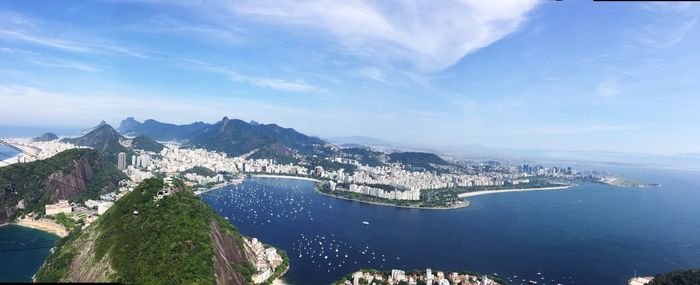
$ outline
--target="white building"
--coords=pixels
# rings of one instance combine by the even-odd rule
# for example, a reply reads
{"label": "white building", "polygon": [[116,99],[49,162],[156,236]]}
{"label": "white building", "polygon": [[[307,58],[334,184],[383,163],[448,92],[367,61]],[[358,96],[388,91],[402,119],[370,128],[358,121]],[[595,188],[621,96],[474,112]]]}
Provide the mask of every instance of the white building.
{"label": "white building", "polygon": [[61,213],[69,214],[72,213],[72,208],[68,202],[67,200],[59,200],[59,202],[55,204],[51,204],[45,205],[45,209],[46,215],[55,215]]}

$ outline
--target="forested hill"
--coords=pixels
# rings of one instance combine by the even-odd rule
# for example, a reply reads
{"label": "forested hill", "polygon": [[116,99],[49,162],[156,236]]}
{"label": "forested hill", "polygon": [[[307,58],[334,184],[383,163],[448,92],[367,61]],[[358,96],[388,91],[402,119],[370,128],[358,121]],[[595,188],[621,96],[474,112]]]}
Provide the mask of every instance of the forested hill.
{"label": "forested hill", "polygon": [[97,199],[101,193],[111,192],[117,189],[119,180],[128,178],[111,163],[107,162],[103,156],[94,149],[68,149],[46,160],[14,164],[0,168],[0,224],[5,223],[22,214],[35,211],[40,213],[44,212],[44,204],[56,202],[60,199]]}
{"label": "forested hill", "polygon": [[127,154],[127,158],[134,154],[132,150],[120,144],[120,141],[126,139],[108,124],[102,124],[94,128],[84,135],[80,137],[63,139],[64,142],[71,143],[80,146],[86,146],[98,150],[109,161],[115,164],[117,163],[117,157],[118,153],[123,152]]}
{"label": "forested hill", "polygon": [[253,253],[244,245],[242,237],[233,226],[219,216],[178,181],[171,189],[172,194],[156,202],[153,197],[166,186],[161,179],[152,178],[144,181],[133,191],[122,198],[94,223],[82,231],[75,231],[61,242],[36,275],[36,282],[115,282],[133,284],[251,284]]}

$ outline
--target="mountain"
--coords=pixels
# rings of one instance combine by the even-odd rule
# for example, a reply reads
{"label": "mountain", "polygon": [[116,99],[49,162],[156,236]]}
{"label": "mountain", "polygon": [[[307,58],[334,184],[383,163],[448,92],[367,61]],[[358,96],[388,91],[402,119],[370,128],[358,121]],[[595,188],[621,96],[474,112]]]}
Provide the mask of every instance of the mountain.
{"label": "mountain", "polygon": [[328,138],[328,141],[335,144],[344,145],[354,145],[375,146],[389,146],[390,143],[377,139],[369,137],[363,136],[346,136],[344,137],[336,137]]}
{"label": "mountain", "polygon": [[[255,255],[244,243],[243,238],[233,226],[219,216],[178,181],[169,189],[171,194],[159,200],[154,200],[154,196],[165,187],[162,179],[151,178],[144,181],[133,191],[119,200],[99,219],[82,231],[75,230],[59,244],[37,273],[35,282],[114,282],[131,284],[252,284],[251,275],[254,271]],[[289,264],[283,262],[276,270],[282,270]]]}
{"label": "mountain", "polygon": [[19,215],[33,211],[44,212],[44,204],[56,202],[61,199],[98,199],[100,194],[115,191],[118,181],[128,178],[112,164],[107,162],[101,154],[91,149],[71,149],[59,153],[48,159],[19,164],[15,164],[0,168],[0,224],[4,224]]}
{"label": "mountain", "polygon": [[103,119],[97,126],[90,128],[85,129],[81,131],[81,135],[84,135],[93,131],[94,130],[106,125],[108,125]]}
{"label": "mountain", "polygon": [[421,168],[430,171],[434,171],[439,170],[439,166],[446,166],[451,164],[449,163],[438,156],[432,153],[420,152],[395,152],[389,154],[389,162],[397,162],[408,165],[412,166],[414,168]]}
{"label": "mountain", "polygon": [[179,125],[164,123],[151,119],[147,120],[142,123],[137,121],[132,117],[128,117],[120,123],[118,130],[122,133],[136,136],[141,135],[146,135],[156,140],[164,141],[171,140],[188,140],[198,134],[203,129],[210,125],[202,122],[197,122],[186,125]]}
{"label": "mountain", "polygon": [[140,149],[140,150],[156,152],[157,153],[161,151],[165,146],[162,144],[145,135],[139,135],[131,140],[131,148],[136,149]]}
{"label": "mountain", "polygon": [[34,136],[33,141],[38,142],[44,142],[56,140],[58,139],[58,137],[55,133],[49,132],[42,134],[41,136],[35,137]]}
{"label": "mountain", "polygon": [[[297,153],[308,155],[325,153],[329,151],[325,146],[325,142],[318,138],[307,136],[290,128],[283,128],[275,124],[261,124],[253,125],[241,120],[225,117],[220,121],[208,126],[189,141],[188,146],[205,148],[209,150],[224,152],[231,156],[238,156],[255,151],[265,154],[267,158],[286,159],[291,159]],[[257,158],[254,152],[251,158]]]}
{"label": "mountain", "polygon": [[374,167],[379,166],[383,166],[386,159],[384,153],[376,151],[370,149],[365,147],[352,147],[348,148],[343,148],[338,150],[339,155],[354,159],[362,164]]}
{"label": "mountain", "polygon": [[126,147],[120,144],[120,141],[126,139],[109,125],[105,124],[93,129],[93,130],[80,137],[63,139],[63,141],[80,146],[87,146],[95,149],[102,153],[107,160],[117,165],[117,157],[118,153],[123,152],[129,157],[135,153]]}

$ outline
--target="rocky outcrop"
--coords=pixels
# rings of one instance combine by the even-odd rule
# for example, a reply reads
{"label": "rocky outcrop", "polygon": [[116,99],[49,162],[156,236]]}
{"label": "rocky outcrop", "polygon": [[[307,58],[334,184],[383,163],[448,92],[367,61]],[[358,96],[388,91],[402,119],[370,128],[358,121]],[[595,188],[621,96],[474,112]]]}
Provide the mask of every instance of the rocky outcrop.
{"label": "rocky outcrop", "polygon": [[67,200],[78,196],[86,190],[89,183],[94,179],[96,172],[100,170],[100,162],[96,163],[97,167],[93,168],[86,157],[82,157],[77,161],[73,161],[74,168],[71,172],[58,171],[54,172],[44,179],[42,184],[44,191],[50,193],[52,203],[56,202],[59,200]]}
{"label": "rocky outcrop", "polygon": [[46,203],[52,203],[62,199],[71,199],[81,196],[92,198],[98,194],[116,190],[118,181],[127,177],[113,165],[109,164],[97,151],[89,149],[72,149],[60,153],[48,159],[44,160],[12,165],[0,168],[0,223],[7,223],[18,213],[36,211],[41,211]]}
{"label": "rocky outcrop", "polygon": [[247,250],[247,247],[241,245],[232,234],[224,233],[215,219],[210,225],[210,230],[211,240],[214,251],[214,271],[217,284],[248,284],[240,272],[235,271],[231,264],[242,264],[246,261],[254,264],[253,254]]}

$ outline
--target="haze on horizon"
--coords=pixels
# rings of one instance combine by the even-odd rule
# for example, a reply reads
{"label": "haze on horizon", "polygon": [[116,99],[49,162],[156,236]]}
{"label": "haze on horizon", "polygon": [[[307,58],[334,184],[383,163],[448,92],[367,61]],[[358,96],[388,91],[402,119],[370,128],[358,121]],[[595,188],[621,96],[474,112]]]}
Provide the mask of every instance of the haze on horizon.
{"label": "haze on horizon", "polygon": [[591,1],[447,1],[439,3],[415,1],[312,1],[280,3],[276,1],[238,1],[202,4],[189,1],[134,0],[85,2],[67,1],[4,1],[0,3],[0,127],[86,128],[104,120],[115,126],[127,116],[173,123],[214,122],[224,116],[277,124],[321,137],[364,136],[413,145],[459,145],[480,144],[498,148],[617,151],[667,154],[678,153],[700,153],[700,80],[699,6],[694,3],[595,3]]}

